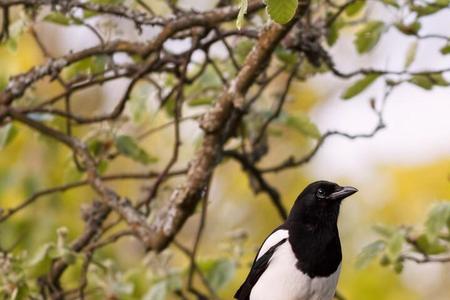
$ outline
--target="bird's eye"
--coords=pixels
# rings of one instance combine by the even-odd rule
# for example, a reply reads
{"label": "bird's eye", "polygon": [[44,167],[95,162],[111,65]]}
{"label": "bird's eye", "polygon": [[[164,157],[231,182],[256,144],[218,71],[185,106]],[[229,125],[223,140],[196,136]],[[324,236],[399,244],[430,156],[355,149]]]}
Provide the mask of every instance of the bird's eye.
{"label": "bird's eye", "polygon": [[325,196],[325,192],[324,189],[320,188],[317,190],[317,194],[320,198],[321,197]]}

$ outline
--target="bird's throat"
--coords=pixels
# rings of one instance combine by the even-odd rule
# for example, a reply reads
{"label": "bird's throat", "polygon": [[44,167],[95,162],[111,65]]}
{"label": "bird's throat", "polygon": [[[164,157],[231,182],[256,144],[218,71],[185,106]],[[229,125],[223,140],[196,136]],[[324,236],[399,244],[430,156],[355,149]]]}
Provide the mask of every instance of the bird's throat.
{"label": "bird's throat", "polygon": [[311,277],[325,277],[335,272],[341,262],[342,256],[338,230],[335,223],[333,227],[326,223],[322,226],[316,226],[319,224],[308,224],[303,223],[299,224],[290,224],[289,235],[289,241],[293,249],[293,251],[298,261],[297,266],[301,271]]}

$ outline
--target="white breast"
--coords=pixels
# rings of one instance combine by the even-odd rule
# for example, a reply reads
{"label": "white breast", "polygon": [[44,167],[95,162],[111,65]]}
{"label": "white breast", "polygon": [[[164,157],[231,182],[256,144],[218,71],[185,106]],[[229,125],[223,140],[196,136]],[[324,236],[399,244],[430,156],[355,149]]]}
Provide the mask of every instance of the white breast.
{"label": "white breast", "polygon": [[[340,271],[340,264],[335,273],[327,277],[318,277],[312,278],[298,270],[296,267],[297,260],[293,252],[289,241],[287,241],[277,248],[271,259],[267,268],[253,288],[250,296],[250,300],[329,300],[333,299]],[[258,258],[264,254],[270,247],[284,238],[288,237],[288,230],[279,230],[271,235],[265,242],[258,254]]]}
{"label": "white breast", "polygon": [[334,298],[335,293],[340,273],[341,267],[340,263],[338,267],[334,273],[327,277],[316,277],[311,280],[311,289],[313,293],[312,297],[306,299],[311,300],[330,300]]}

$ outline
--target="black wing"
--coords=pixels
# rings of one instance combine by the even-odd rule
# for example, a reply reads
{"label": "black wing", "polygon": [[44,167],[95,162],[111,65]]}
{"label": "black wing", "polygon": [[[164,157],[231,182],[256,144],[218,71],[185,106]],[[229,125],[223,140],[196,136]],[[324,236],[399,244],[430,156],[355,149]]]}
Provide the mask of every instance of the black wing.
{"label": "black wing", "polygon": [[257,282],[260,277],[264,272],[266,270],[270,260],[276,249],[288,239],[286,238],[280,241],[276,244],[271,247],[266,253],[256,260],[256,258],[248,275],[245,281],[234,295],[234,298],[240,300],[249,300],[251,291],[253,287]]}

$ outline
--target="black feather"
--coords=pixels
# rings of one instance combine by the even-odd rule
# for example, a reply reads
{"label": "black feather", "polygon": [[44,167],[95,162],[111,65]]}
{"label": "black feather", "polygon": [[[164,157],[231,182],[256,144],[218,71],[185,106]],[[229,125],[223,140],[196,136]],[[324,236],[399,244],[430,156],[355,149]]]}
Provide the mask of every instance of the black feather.
{"label": "black feather", "polygon": [[267,268],[269,264],[271,258],[274,253],[278,247],[288,240],[285,238],[280,241],[274,245],[265,253],[259,259],[255,260],[249,273],[246,280],[238,290],[234,296],[235,299],[242,300],[249,300],[251,291],[253,287],[264,272]]}

